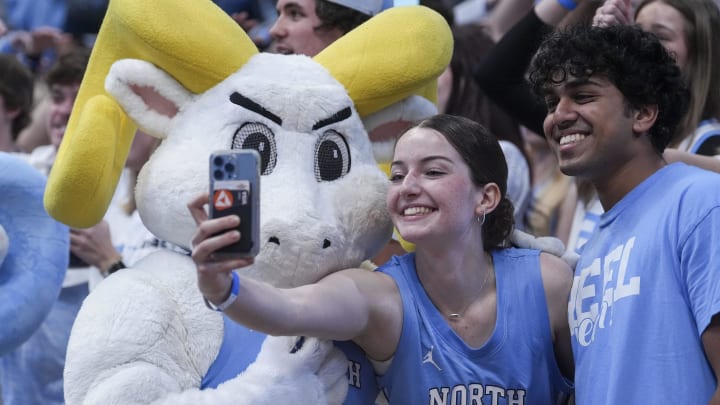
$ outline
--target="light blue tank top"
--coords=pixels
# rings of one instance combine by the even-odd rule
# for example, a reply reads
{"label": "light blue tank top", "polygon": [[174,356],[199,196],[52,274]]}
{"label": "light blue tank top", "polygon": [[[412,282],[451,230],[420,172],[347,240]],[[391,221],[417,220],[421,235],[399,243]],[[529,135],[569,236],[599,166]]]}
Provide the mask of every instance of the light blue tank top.
{"label": "light blue tank top", "polygon": [[416,274],[413,254],[396,257],[378,270],[391,276],[397,283],[403,303],[403,327],[397,350],[387,371],[378,381],[393,405],[408,404],[416,405],[463,404],[538,405],[555,403],[573,388],[562,376],[555,360],[545,295],[540,272],[538,251],[519,249],[506,249],[493,252],[497,290],[497,318],[494,332],[487,342],[480,348],[471,348],[456,334],[429,299]]}

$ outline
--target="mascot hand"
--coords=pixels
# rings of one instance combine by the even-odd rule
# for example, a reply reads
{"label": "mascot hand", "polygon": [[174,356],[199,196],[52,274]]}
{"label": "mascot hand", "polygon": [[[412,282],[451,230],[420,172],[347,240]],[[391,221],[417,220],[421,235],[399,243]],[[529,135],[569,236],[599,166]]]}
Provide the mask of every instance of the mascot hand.
{"label": "mascot hand", "polygon": [[[342,404],[347,393],[348,383],[346,374],[348,365],[346,357],[329,341],[300,337],[267,337],[256,360],[243,374],[219,386],[218,390],[232,388],[231,392],[242,393],[242,403],[254,404],[263,403]],[[268,385],[275,388],[268,390]],[[254,398],[256,391],[259,397]]]}
{"label": "mascot hand", "polygon": [[510,238],[511,242],[514,246],[522,248],[535,249],[552,254],[561,258],[573,269],[574,269],[580,256],[576,252],[567,250],[561,240],[555,237],[537,237],[531,234],[518,230],[514,230]]}
{"label": "mascot hand", "polygon": [[[153,402],[152,405],[264,405],[288,404],[341,405],[348,390],[347,367],[347,359],[331,342],[316,339],[292,337],[267,337],[255,362],[244,372],[212,389],[199,390],[192,389],[167,395]],[[90,402],[86,399],[83,403],[124,404],[129,401],[103,401],[99,398]]]}

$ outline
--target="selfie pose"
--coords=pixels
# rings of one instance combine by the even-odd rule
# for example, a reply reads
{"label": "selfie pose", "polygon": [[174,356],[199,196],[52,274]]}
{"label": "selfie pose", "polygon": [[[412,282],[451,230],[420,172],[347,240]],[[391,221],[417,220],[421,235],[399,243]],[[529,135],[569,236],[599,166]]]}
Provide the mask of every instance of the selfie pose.
{"label": "selfie pose", "polygon": [[[315,57],[261,53],[231,18],[205,0],[112,0],[93,52],[93,60],[82,83],[45,195],[45,206],[52,215],[74,226],[86,226],[101,219],[138,127],[160,141],[138,176],[135,196],[138,213],[149,230],[160,239],[188,248],[196,227],[186,205],[195,196],[209,190],[208,159],[214,151],[230,149],[256,149],[262,158],[262,245],[254,267],[254,276],[283,288],[314,282],[333,271],[361,265],[387,243],[393,228],[384,203],[387,179],[377,166],[362,118],[388,107],[436,79],[450,58],[451,34],[443,18],[425,7],[399,7],[386,10],[332,43]],[[195,265],[188,255],[161,250],[108,277],[86,298],[75,322],[68,347],[64,378],[66,404],[315,404],[373,404],[377,394],[372,368],[361,350],[351,342],[342,342],[354,351],[340,352],[332,342],[290,337],[274,338],[239,325],[218,312],[208,310],[197,287]],[[394,40],[392,44],[374,39],[389,34]],[[369,68],[356,69],[359,60]]]}
{"label": "selfie pose", "polygon": [[416,252],[395,258],[374,272],[356,267],[335,273],[314,284],[284,290],[243,276],[243,267],[253,264],[253,258],[219,260],[214,252],[243,238],[234,228],[240,223],[237,215],[209,220],[205,210],[209,195],[200,195],[188,205],[199,227],[192,241],[200,291],[211,306],[222,308],[230,318],[255,330],[275,335],[300,335],[356,342],[373,361],[383,389],[392,404],[442,403],[456,397],[464,401],[497,400],[518,403],[552,403],[572,390],[565,377],[573,375],[566,311],[572,272],[560,258],[538,251],[505,247],[513,224],[513,206],[506,197],[507,168],[501,148],[495,138],[483,127],[469,119],[442,114],[421,122],[399,137],[393,159],[386,204],[394,224],[403,238],[416,244]]}

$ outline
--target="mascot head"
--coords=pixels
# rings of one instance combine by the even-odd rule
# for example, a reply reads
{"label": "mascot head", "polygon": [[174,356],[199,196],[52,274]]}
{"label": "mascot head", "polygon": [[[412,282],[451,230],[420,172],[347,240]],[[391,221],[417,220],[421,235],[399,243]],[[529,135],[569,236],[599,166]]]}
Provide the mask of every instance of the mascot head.
{"label": "mascot head", "polygon": [[[280,286],[293,286],[315,281],[331,270],[353,266],[374,255],[386,242],[392,229],[385,207],[386,178],[377,167],[362,118],[381,111],[434,84],[450,58],[452,38],[444,19],[426,7],[401,7],[385,11],[339,39],[312,59],[304,56],[259,54],[244,32],[235,26],[215,41],[215,31],[231,20],[223,12],[201,0],[168,1],[112,0],[51,176],[45,200],[49,213],[74,226],[90,226],[102,217],[126,157],[135,126],[163,140],[139,175],[136,193],[139,213],[147,227],[159,237],[187,247],[195,228],[185,204],[198,194],[208,190],[208,157],[215,150],[256,148],[262,157],[261,200],[261,251],[250,273]],[[172,17],[172,21],[188,21],[191,25],[180,30],[173,24],[156,21],[149,25],[162,33],[147,33],[147,20],[133,21],[123,13],[138,14],[134,7],[162,9],[141,14],[164,16],[171,9],[188,15]],[[113,30],[115,38],[144,38],[123,54],[120,47],[103,42],[103,30]],[[98,89],[97,74],[105,78],[105,90]],[[202,44],[187,45],[196,35],[202,38]],[[133,36],[117,34],[121,30],[133,32]],[[217,67],[234,66],[232,73]],[[211,48],[208,54],[198,53],[203,47]],[[228,44],[229,35],[236,37]]]}

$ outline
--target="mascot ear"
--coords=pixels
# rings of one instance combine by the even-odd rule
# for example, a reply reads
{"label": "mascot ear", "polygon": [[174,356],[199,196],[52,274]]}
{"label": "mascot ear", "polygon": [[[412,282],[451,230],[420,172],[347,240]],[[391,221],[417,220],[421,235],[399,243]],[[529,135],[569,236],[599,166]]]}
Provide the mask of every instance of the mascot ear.
{"label": "mascot ear", "polygon": [[138,125],[145,132],[160,139],[164,139],[169,130],[172,120],[181,108],[193,98],[192,94],[170,76],[153,65],[144,61],[131,59],[126,59],[113,63],[105,83],[106,90],[121,104],[124,110]]}
{"label": "mascot ear", "polygon": [[6,153],[0,153],[0,188],[3,194],[0,200],[0,229],[4,230],[0,235],[0,245],[5,245],[6,251],[0,258],[0,296],[2,300],[0,313],[0,357],[18,346],[31,336],[44,320],[58,296],[68,263],[69,247],[69,229],[49,217],[42,206],[42,196],[45,186],[45,179],[39,172],[20,159]]}
{"label": "mascot ear", "polygon": [[374,156],[383,171],[389,175],[389,164],[392,159],[395,143],[398,136],[416,122],[434,115],[438,112],[436,105],[426,98],[418,95],[413,95],[363,118],[363,122],[372,143]]}
{"label": "mascot ear", "polygon": [[111,199],[130,147],[136,128],[134,124],[116,102],[105,93],[104,82],[112,64],[121,59],[133,58],[149,61],[175,78],[192,93],[202,93],[240,68],[258,50],[241,27],[221,9],[209,1],[185,0],[110,0],[106,14],[96,40],[63,140],[48,180],[45,205],[49,213],[60,221],[75,227],[89,227],[98,222],[103,216]]}

